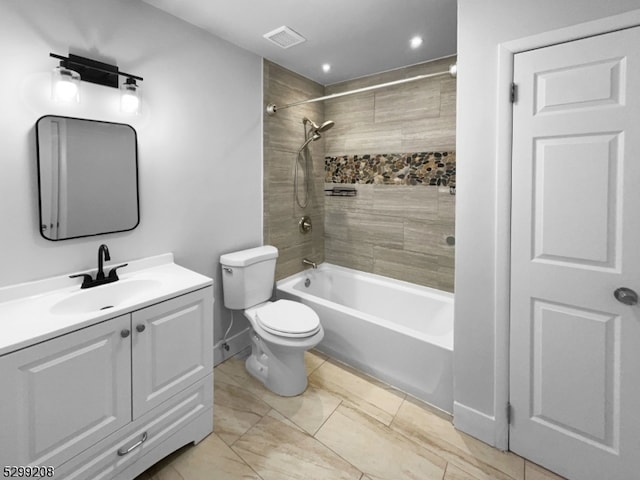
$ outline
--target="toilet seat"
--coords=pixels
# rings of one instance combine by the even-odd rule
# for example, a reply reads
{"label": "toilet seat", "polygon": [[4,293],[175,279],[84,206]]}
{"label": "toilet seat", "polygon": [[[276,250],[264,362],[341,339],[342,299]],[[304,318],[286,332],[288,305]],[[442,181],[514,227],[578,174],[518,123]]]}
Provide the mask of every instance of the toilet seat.
{"label": "toilet seat", "polygon": [[282,337],[308,337],[313,335],[321,329],[318,315],[309,307],[301,303],[288,300],[280,300],[264,305],[256,310],[255,317],[258,324],[266,331],[274,335]]}

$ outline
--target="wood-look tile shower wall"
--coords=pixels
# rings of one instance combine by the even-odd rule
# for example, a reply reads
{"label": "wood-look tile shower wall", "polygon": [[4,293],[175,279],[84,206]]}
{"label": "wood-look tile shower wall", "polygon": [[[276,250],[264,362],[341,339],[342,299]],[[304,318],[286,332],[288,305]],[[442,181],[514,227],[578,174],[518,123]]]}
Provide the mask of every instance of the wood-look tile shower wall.
{"label": "wood-look tile shower wall", "polygon": [[[455,123],[456,81],[448,77],[440,77],[278,111],[276,116],[264,115],[264,242],[279,247],[280,253],[276,275],[279,279],[302,270],[301,258],[306,257],[318,262],[325,261],[453,292],[454,247],[447,244],[446,238],[454,235],[454,199],[447,187],[416,185],[357,185],[358,197],[323,197],[324,156],[445,151],[455,151]],[[445,70],[456,61],[453,57],[324,87],[268,61],[264,60],[264,103],[283,104],[427,73]],[[304,140],[302,119],[306,116],[319,123],[326,120],[335,120],[335,127],[324,134],[322,140],[311,143],[313,159],[313,181],[312,202],[308,208],[300,209],[295,203],[293,195],[293,176],[296,152]],[[299,234],[297,223],[302,214],[311,215],[314,231],[307,235]]]}
{"label": "wood-look tile shower wall", "polygon": [[[306,257],[318,263],[324,261],[324,203],[323,192],[324,170],[324,142],[330,131],[321,139],[310,144],[313,161],[313,177],[310,199],[307,208],[300,208],[294,201],[294,170],[297,152],[304,141],[303,117],[307,117],[320,124],[324,119],[324,107],[321,102],[280,110],[273,117],[264,113],[263,122],[263,183],[263,192],[264,243],[276,246],[280,250],[276,271],[276,280],[303,270],[302,259]],[[272,103],[283,105],[324,95],[323,86],[264,59],[263,69],[264,75],[264,104]],[[303,215],[311,216],[313,228],[309,234],[299,233],[298,222]],[[305,186],[300,182],[301,190]]]}
{"label": "wood-look tile shower wall", "polygon": [[[328,262],[453,292],[454,280],[454,247],[445,240],[454,235],[455,196],[451,195],[448,187],[417,185],[357,185],[357,197],[325,197],[325,258]],[[325,101],[325,117],[336,122],[336,126],[326,137],[326,156],[455,151],[456,105],[456,81],[448,75]],[[439,60],[329,86],[325,90],[326,95],[424,74],[447,70],[449,65],[456,62],[454,57]]]}

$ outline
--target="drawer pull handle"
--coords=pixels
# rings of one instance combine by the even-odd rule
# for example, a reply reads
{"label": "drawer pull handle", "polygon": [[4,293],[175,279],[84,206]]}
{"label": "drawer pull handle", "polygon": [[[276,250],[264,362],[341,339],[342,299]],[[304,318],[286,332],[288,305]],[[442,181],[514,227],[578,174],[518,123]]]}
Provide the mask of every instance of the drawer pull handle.
{"label": "drawer pull handle", "polygon": [[124,456],[128,454],[135,449],[140,446],[147,440],[148,436],[146,431],[142,434],[142,438],[136,443],[135,444],[128,448],[123,447],[119,449],[118,450],[117,452],[119,456]]}

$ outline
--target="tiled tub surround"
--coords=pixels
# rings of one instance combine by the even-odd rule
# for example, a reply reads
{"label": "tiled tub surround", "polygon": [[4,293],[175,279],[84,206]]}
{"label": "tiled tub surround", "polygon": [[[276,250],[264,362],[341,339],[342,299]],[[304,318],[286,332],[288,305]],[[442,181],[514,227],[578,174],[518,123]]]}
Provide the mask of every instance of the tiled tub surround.
{"label": "tiled tub surround", "polygon": [[[276,279],[284,278],[303,269],[301,259],[306,257],[320,264],[324,258],[324,207],[323,192],[324,170],[324,142],[334,131],[328,131],[321,140],[309,143],[313,160],[311,198],[307,208],[300,208],[294,201],[294,169],[297,152],[304,141],[303,117],[307,117],[320,124],[324,121],[324,108],[322,101],[294,108],[279,110],[275,116],[264,114],[263,121],[264,134],[263,141],[264,157],[263,192],[264,244],[277,246],[279,253],[276,270]],[[324,95],[324,87],[265,59],[263,66],[265,103],[274,102],[277,106]],[[298,222],[303,215],[310,215],[314,229],[308,234],[299,233]]]}
{"label": "tiled tub surround", "polygon": [[400,154],[371,154],[331,157],[325,157],[325,183],[374,184],[450,186],[455,187],[456,161],[455,152],[427,152]]}
{"label": "tiled tub surround", "polygon": [[[356,184],[357,196],[325,196],[325,260],[330,263],[452,292],[454,285],[454,246],[447,242],[447,237],[454,237],[454,220],[455,196],[450,194],[450,186],[367,184]],[[325,184],[325,188],[331,188],[336,184]]]}
{"label": "tiled tub surround", "polygon": [[[325,258],[327,262],[453,292],[454,280],[454,247],[445,240],[454,236],[455,196],[449,194],[449,187],[455,179],[456,80],[447,75],[325,101],[325,118],[336,121],[336,125],[326,136],[325,169],[326,188],[332,188],[334,181],[355,182],[357,197],[325,196]],[[331,94],[414,76],[447,70],[456,58],[447,58],[327,86],[324,94]],[[448,160],[439,162],[444,167],[437,167],[436,152]],[[436,186],[425,187],[425,183],[431,183],[435,180]],[[407,155],[411,158],[407,166]]]}
{"label": "tiled tub surround", "polygon": [[511,453],[503,453],[455,429],[449,416],[433,409],[409,396],[355,370],[313,351],[305,353],[305,364],[309,379],[309,387],[301,396],[288,398],[280,397],[268,391],[245,370],[243,358],[231,358],[215,368],[214,379],[215,384],[214,433],[195,446],[184,447],[141,475],[137,480],[309,480],[562,480],[551,473]]}
{"label": "tiled tub surround", "polygon": [[[280,251],[275,278],[281,279],[302,270],[301,258],[307,257],[319,263],[325,261],[449,291],[453,291],[453,247],[446,243],[446,238],[453,235],[455,197],[449,195],[449,187],[425,187],[414,177],[417,185],[412,185],[410,177],[389,176],[402,185],[379,183],[357,184],[358,197],[323,197],[326,156],[338,157],[360,155],[365,152],[437,152],[455,156],[456,79],[444,76],[282,110],[273,116],[264,115],[264,243],[275,245]],[[446,70],[456,59],[451,57],[324,87],[268,61],[264,61],[264,103],[285,104],[408,77]],[[324,134],[322,140],[310,143],[313,159],[312,201],[308,208],[302,209],[294,203],[293,178],[295,155],[303,140],[302,119],[305,115],[318,123],[328,120],[335,120],[335,127]],[[299,233],[297,222],[303,214],[310,215],[314,230],[308,235]],[[426,175],[430,183],[434,174]]]}

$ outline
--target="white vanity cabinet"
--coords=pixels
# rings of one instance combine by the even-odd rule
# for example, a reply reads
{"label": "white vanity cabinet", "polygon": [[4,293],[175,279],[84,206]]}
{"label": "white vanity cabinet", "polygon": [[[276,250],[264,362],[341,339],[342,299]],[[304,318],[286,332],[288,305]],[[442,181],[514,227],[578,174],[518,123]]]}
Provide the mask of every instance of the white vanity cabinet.
{"label": "white vanity cabinet", "polygon": [[0,356],[0,466],[51,466],[55,468],[55,479],[83,480],[114,479],[130,480],[172,451],[190,442],[198,442],[213,430],[213,287],[205,287],[120,315]]}

